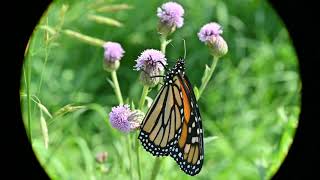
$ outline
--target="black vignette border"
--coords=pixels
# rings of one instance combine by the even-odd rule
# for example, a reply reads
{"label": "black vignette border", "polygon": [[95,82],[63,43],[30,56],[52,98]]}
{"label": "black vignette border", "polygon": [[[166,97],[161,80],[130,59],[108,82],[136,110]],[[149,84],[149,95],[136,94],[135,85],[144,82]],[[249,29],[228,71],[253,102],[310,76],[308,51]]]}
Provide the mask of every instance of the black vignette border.
{"label": "black vignette border", "polygon": [[3,150],[5,150],[2,155],[5,159],[3,172],[6,173],[1,175],[10,179],[22,178],[27,179],[49,179],[48,175],[47,175],[37,159],[28,140],[22,119],[20,103],[20,82],[24,57],[24,52],[35,27],[38,23],[41,17],[48,7],[51,2],[50,0],[35,0],[31,1],[11,1],[10,3],[6,4],[1,7],[7,10],[3,16],[4,22],[1,27],[5,31],[3,36],[7,37],[9,41],[5,40],[5,49],[9,48],[10,51],[4,50],[5,54],[9,54],[9,59],[5,58],[10,68],[6,65],[2,66],[7,68],[9,73],[6,74],[4,83],[5,85],[5,96],[11,97],[13,98],[3,98],[10,100],[4,103],[9,110],[10,111],[5,111],[6,115],[3,115],[3,121],[6,124],[1,127],[1,133],[4,133],[3,139],[6,141]]}
{"label": "black vignette border", "polygon": [[316,103],[315,96],[320,92],[318,87],[316,87],[316,82],[319,76],[319,70],[317,76],[316,73],[314,61],[320,59],[315,57],[317,53],[316,48],[312,42],[318,42],[316,35],[319,30],[312,24],[315,24],[316,11],[311,7],[317,7],[315,4],[308,0],[301,3],[301,1],[275,0],[269,0],[269,1],[285,25],[288,31],[299,61],[299,65],[300,77],[302,82],[301,97],[301,110],[297,127],[292,145],[289,149],[288,153],[280,167],[272,179],[303,179],[315,177],[317,172],[315,170],[317,166],[314,159],[316,158],[316,147],[320,146],[315,144],[320,141],[315,139],[318,135],[316,135],[316,120],[320,119],[315,115],[317,114],[315,108],[319,107]]}

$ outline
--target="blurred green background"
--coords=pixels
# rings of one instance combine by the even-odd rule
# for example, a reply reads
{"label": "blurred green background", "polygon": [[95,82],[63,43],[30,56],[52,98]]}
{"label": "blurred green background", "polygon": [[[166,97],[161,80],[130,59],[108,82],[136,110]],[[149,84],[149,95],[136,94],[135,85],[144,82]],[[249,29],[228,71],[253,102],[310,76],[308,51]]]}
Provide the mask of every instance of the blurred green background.
{"label": "blurred green background", "polygon": [[[117,100],[107,79],[111,75],[103,70],[103,48],[88,44],[61,32],[68,29],[106,41],[120,42],[126,52],[118,72],[119,83],[124,98],[137,104],[141,95],[142,87],[138,80],[139,73],[133,70],[134,61],[143,50],[149,48],[160,49],[159,37],[156,28],[158,21],[156,10],[164,1],[126,0],[122,1],[100,0],[55,0],[43,16],[30,39],[21,80],[21,100],[23,117],[27,132],[31,132],[32,145],[39,160],[52,179],[130,179],[128,168],[130,163],[127,148],[126,135],[112,128],[109,123],[108,114],[112,106],[117,105]],[[197,33],[203,24],[214,21],[222,25],[224,31],[223,36],[229,47],[229,53],[219,61],[214,75],[199,102],[205,137],[214,136],[219,138],[205,144],[205,158],[202,170],[195,179],[269,179],[277,170],[286,155],[294,136],[300,110],[300,94],[301,84],[299,79],[298,62],[286,28],[270,5],[266,1],[256,0],[203,0],[201,1],[178,1],[185,9],[185,24],[172,35],[172,45],[167,46],[166,55],[172,67],[175,60],[184,54],[182,38],[186,40],[187,49],[186,72],[194,86],[199,87],[206,64],[211,64],[211,58],[205,45],[198,40]],[[172,158],[167,157],[163,162],[157,179],[192,179],[183,173]],[[149,179],[155,157],[140,147],[141,164],[143,179]],[[121,28],[114,24],[100,22],[90,19],[90,15],[97,15],[114,19],[122,23]],[[106,11],[103,7],[114,4],[127,4],[130,8],[120,11]],[[95,159],[96,154],[104,151],[108,152],[107,160],[100,165]],[[135,169],[135,155],[132,149],[131,158]],[[154,98],[158,90],[153,89],[149,96]],[[132,170],[134,179],[137,179],[136,170]],[[131,138],[136,139],[136,134],[131,132]]]}

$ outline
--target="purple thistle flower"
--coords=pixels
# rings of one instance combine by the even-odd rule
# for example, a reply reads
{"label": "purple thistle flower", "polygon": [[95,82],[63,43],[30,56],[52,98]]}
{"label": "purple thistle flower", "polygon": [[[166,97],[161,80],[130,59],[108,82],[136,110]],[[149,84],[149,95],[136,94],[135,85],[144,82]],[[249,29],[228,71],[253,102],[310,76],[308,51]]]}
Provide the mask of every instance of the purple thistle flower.
{"label": "purple thistle flower", "polygon": [[138,110],[132,111],[130,110],[129,105],[125,104],[126,105],[120,105],[112,108],[112,110],[109,114],[110,124],[111,122],[112,127],[117,129],[123,132],[129,132],[135,130],[136,130],[139,128],[144,116],[144,113]]}
{"label": "purple thistle flower", "polygon": [[198,33],[198,38],[199,36],[200,41],[204,42],[209,43],[213,41],[223,32],[220,25],[214,22],[212,22],[203,26]]}
{"label": "purple thistle flower", "polygon": [[163,72],[164,68],[163,65],[167,65],[166,59],[164,54],[161,51],[153,49],[148,49],[143,51],[136,61],[138,63],[133,67],[135,67],[137,71],[142,70],[140,77],[141,82],[145,85],[151,86],[152,87],[159,83],[160,79],[158,78],[151,78],[151,76],[155,76],[159,75]]}
{"label": "purple thistle flower", "polygon": [[130,124],[128,120],[129,115],[130,117],[131,112],[129,108],[129,105],[125,104],[127,105],[120,105],[112,108],[112,110],[109,114],[110,124],[111,122],[112,127],[113,127],[123,132],[128,132],[132,129],[130,129]]}
{"label": "purple thistle flower", "polygon": [[137,63],[135,66],[136,70],[142,70],[148,73],[150,73],[154,71],[163,71],[164,69],[163,65],[167,65],[165,56],[161,51],[153,49],[148,49],[143,51],[136,61]]}
{"label": "purple thistle flower", "polygon": [[157,9],[157,15],[162,23],[166,24],[171,27],[174,26],[178,27],[179,28],[183,26],[183,20],[184,22],[183,14],[184,16],[184,11],[183,7],[179,4],[175,2],[169,2],[162,4],[162,6]]}
{"label": "purple thistle flower", "polygon": [[203,26],[198,33],[199,40],[203,42],[209,47],[210,51],[210,52],[213,56],[220,57],[224,56],[228,51],[228,46],[227,44],[221,35],[223,31],[221,27],[218,23],[212,22]]}
{"label": "purple thistle flower", "polygon": [[110,62],[114,62],[120,60],[123,56],[124,52],[125,52],[119,43],[113,42],[106,42],[103,46],[105,50],[104,53],[104,55],[105,61]]}

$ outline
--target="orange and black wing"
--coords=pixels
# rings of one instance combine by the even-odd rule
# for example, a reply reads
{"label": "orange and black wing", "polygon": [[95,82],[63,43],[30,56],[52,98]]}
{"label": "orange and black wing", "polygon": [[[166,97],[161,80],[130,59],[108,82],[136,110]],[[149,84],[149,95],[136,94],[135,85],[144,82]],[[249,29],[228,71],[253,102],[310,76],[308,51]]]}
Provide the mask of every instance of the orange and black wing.
{"label": "orange and black wing", "polygon": [[193,176],[199,173],[202,167],[203,163],[204,156],[203,139],[203,132],[201,118],[199,109],[193,90],[192,86],[186,75],[179,77],[181,91],[182,93],[184,117],[183,115],[182,131],[177,144],[176,143],[170,152],[170,156],[172,156],[179,165],[182,170],[186,173]]}
{"label": "orange and black wing", "polygon": [[163,85],[157,96],[153,102],[146,115],[143,121],[141,126],[141,130],[138,138],[141,142],[144,148],[149,152],[156,156],[165,156],[169,154],[175,144],[177,143],[181,133],[181,130],[183,114],[181,114],[183,111],[182,97],[181,90],[181,86],[177,76],[173,77],[173,83],[167,85]]}

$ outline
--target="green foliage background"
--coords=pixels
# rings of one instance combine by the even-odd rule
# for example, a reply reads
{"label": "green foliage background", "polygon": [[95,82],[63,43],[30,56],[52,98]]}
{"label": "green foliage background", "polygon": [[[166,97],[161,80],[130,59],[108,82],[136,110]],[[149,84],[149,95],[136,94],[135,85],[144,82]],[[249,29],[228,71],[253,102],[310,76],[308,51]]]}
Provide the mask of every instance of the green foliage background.
{"label": "green foliage background", "polygon": [[[107,41],[115,41],[121,43],[126,52],[118,72],[119,82],[123,96],[137,105],[141,95],[142,87],[138,80],[139,73],[133,70],[134,61],[143,50],[149,48],[160,49],[159,37],[156,30],[157,23],[156,8],[166,1],[125,0],[121,1],[101,0],[56,0],[51,5],[42,18],[31,37],[21,82],[21,93],[22,111],[27,131],[28,131],[28,112],[31,116],[30,125],[32,136],[32,145],[39,160],[52,179],[129,179],[128,165],[129,159],[126,147],[128,144],[123,133],[111,128],[108,117],[111,107],[117,105],[117,100],[106,78],[110,78],[110,74],[103,70],[103,48],[90,45],[59,32],[64,29],[69,29]],[[205,137],[218,136],[215,140],[205,144],[205,158],[203,170],[195,179],[269,179],[276,171],[286,155],[293,138],[300,110],[300,84],[297,58],[286,29],[272,8],[263,0],[213,0],[203,1],[179,1],[185,9],[185,23],[182,29],[178,29],[171,37],[173,41],[167,48],[166,55],[172,66],[176,58],[183,56],[183,38],[187,46],[186,72],[194,86],[199,87],[206,64],[211,64],[211,58],[205,45],[198,40],[197,33],[201,26],[211,21],[215,21],[221,24],[224,31],[223,36],[229,47],[229,53],[219,61],[214,75],[199,102],[202,115]],[[181,171],[172,158],[165,158],[157,179],[192,179]],[[149,178],[155,157],[140,148],[141,163],[143,179]],[[91,21],[88,17],[91,13],[115,19],[123,23],[123,27],[116,27]],[[132,9],[114,12],[100,12],[96,10],[105,5],[127,3]],[[102,165],[95,162],[95,154],[102,151],[108,151],[107,161]],[[47,127],[49,143],[45,149],[43,127]],[[29,89],[31,97],[30,109],[28,109],[27,95]],[[153,99],[157,92],[155,88],[149,95]],[[131,151],[132,161],[135,169],[135,155]],[[109,168],[107,172],[102,172],[101,167]],[[30,76],[30,86],[28,86],[28,72]],[[47,27],[51,27],[55,32],[50,31]],[[136,180],[136,170],[133,175]]]}

